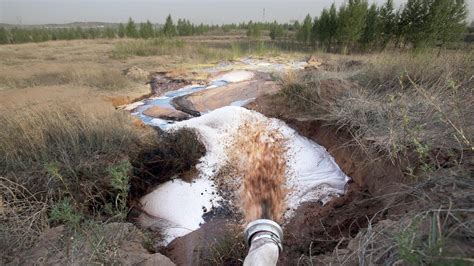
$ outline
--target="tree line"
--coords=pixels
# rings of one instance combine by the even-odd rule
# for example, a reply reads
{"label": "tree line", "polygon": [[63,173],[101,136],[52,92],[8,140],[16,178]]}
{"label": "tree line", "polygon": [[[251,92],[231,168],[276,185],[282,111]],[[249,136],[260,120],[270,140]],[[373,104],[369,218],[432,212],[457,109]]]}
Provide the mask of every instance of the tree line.
{"label": "tree line", "polygon": [[196,25],[185,19],[179,19],[175,25],[170,14],[166,19],[165,24],[161,27],[157,27],[148,20],[144,23],[136,23],[131,17],[126,24],[121,23],[116,26],[83,28],[79,27],[50,28],[42,27],[37,27],[23,28],[15,27],[8,29],[4,27],[0,27],[0,44],[15,44],[33,42],[41,42],[53,40],[95,39],[98,38],[141,38],[146,39],[165,36],[167,37],[180,36],[201,35],[220,26],[207,25],[203,24]]}
{"label": "tree line", "polygon": [[369,5],[367,0],[348,0],[338,8],[334,3],[328,8],[324,8],[320,15],[314,18],[309,13],[302,22],[296,21],[294,23],[258,22],[249,21],[238,24],[210,25],[201,24],[197,25],[185,19],[179,19],[175,24],[170,14],[163,25],[158,27],[149,21],[142,23],[136,23],[130,17],[127,23],[113,27],[95,28],[84,28],[78,27],[72,28],[15,28],[7,29],[0,26],[0,44],[34,42],[40,42],[54,40],[90,39],[101,38],[147,38],[199,35],[205,34],[210,31],[219,30],[225,33],[234,30],[245,30],[248,37],[255,38],[260,38],[264,33],[269,35],[272,40],[279,40],[294,41],[335,52],[347,53],[356,50],[361,51],[382,50],[390,46],[397,48],[415,48],[436,45],[442,47],[449,42],[459,40],[466,31],[467,5],[465,0],[409,0],[403,5],[396,9],[393,0],[386,0],[380,7],[375,4]]}
{"label": "tree line", "polygon": [[320,47],[330,51],[338,51],[346,53],[352,50],[365,50],[384,49],[390,44],[397,48],[404,48],[411,47],[415,48],[434,45],[443,46],[448,42],[460,40],[466,31],[467,5],[465,0],[408,0],[406,4],[395,10],[393,0],[388,0],[380,6],[373,4],[369,6],[367,0],[349,0],[337,9],[335,4],[323,10],[319,16],[313,19],[309,14],[301,24],[296,23],[296,32],[295,37],[297,41]]}

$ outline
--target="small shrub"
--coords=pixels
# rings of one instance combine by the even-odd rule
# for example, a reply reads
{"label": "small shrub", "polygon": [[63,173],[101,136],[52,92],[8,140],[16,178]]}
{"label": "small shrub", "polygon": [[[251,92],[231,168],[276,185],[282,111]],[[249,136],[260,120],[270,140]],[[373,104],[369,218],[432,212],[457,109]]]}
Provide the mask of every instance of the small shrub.
{"label": "small shrub", "polygon": [[54,206],[53,206],[49,216],[50,221],[54,224],[65,224],[72,227],[77,227],[80,223],[83,218],[78,211],[74,209],[73,205],[70,198],[66,198],[56,203]]}
{"label": "small shrub", "polygon": [[111,207],[109,203],[108,211],[111,215],[118,216],[123,219],[125,218],[128,212],[127,201],[127,197],[129,192],[130,182],[129,174],[130,174],[132,167],[128,160],[108,167],[108,172],[111,178],[111,186],[116,192],[114,196],[114,204],[115,208]]}

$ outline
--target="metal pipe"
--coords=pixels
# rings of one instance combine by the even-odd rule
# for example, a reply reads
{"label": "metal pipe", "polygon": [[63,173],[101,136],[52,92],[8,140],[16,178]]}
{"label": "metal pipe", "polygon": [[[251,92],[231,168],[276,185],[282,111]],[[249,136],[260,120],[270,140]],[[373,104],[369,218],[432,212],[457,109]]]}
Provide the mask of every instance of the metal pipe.
{"label": "metal pipe", "polygon": [[276,265],[279,254],[282,250],[283,231],[277,223],[271,220],[265,219],[258,219],[248,224],[244,231],[244,235],[246,243],[250,247],[249,252],[244,261],[244,266],[259,266]]}

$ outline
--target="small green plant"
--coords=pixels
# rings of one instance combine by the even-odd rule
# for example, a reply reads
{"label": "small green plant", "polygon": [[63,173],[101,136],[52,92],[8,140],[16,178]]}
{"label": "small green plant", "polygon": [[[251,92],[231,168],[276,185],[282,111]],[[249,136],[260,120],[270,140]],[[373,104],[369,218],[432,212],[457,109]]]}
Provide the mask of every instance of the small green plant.
{"label": "small green plant", "polygon": [[77,228],[82,220],[83,218],[81,214],[75,210],[69,198],[64,198],[64,199],[56,203],[53,207],[50,213],[49,218],[50,222],[57,224],[65,224],[72,227]]}
{"label": "small green plant", "polygon": [[114,203],[115,207],[113,209],[109,203],[108,208],[110,213],[121,218],[125,218],[127,214],[128,210],[127,203],[127,197],[129,190],[130,185],[129,182],[129,173],[132,167],[128,161],[124,161],[117,164],[111,166],[107,169],[109,174],[111,178],[111,186],[116,192]]}

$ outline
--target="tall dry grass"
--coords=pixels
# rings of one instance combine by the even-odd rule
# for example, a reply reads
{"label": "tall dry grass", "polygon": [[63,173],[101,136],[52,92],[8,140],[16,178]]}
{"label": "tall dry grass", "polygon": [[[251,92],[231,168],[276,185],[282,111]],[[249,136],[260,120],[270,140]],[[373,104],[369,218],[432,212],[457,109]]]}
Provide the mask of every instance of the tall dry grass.
{"label": "tall dry grass", "polygon": [[38,235],[47,227],[58,223],[75,221],[76,224],[83,219],[104,216],[110,218],[126,214],[126,198],[128,191],[128,176],[131,170],[127,156],[131,150],[136,149],[146,138],[147,134],[133,125],[129,114],[118,112],[105,103],[90,104],[69,102],[59,102],[55,105],[41,104],[19,109],[0,107],[0,181],[0,193],[2,202],[0,219],[2,224],[0,228],[1,242],[9,245],[1,245],[2,260],[10,258],[17,251],[31,246]]}
{"label": "tall dry grass", "polygon": [[6,69],[0,73],[0,87],[8,89],[17,89],[41,86],[46,86],[67,85],[89,87],[97,89],[113,91],[126,89],[132,86],[132,82],[125,77],[118,69],[111,69],[103,66],[92,64],[72,64],[66,63],[53,66],[47,65],[43,68],[26,71],[22,70]]}
{"label": "tall dry grass", "polygon": [[322,78],[316,73],[287,78],[283,83],[283,95],[293,106],[297,106],[300,111],[311,115],[330,124],[348,129],[356,139],[358,144],[363,144],[364,149],[374,148],[393,159],[406,154],[406,152],[415,150],[420,156],[425,157],[431,148],[473,150],[473,139],[474,125],[472,120],[474,99],[472,88],[474,84],[474,72],[472,55],[464,53],[454,53],[437,58],[429,54],[384,54],[371,58],[351,78],[341,81],[333,79],[329,81]]}
{"label": "tall dry grass", "polygon": [[128,146],[139,139],[139,135],[132,125],[131,120],[128,114],[118,112],[104,104],[84,107],[77,103],[57,103],[57,105],[45,105],[33,106],[17,110],[10,108],[0,110],[0,122],[2,126],[0,130],[0,164],[3,171],[15,171],[32,169],[50,163],[62,163],[69,169],[73,169],[72,164],[78,164],[85,160],[90,160],[95,156],[106,154],[119,154],[127,150]]}

